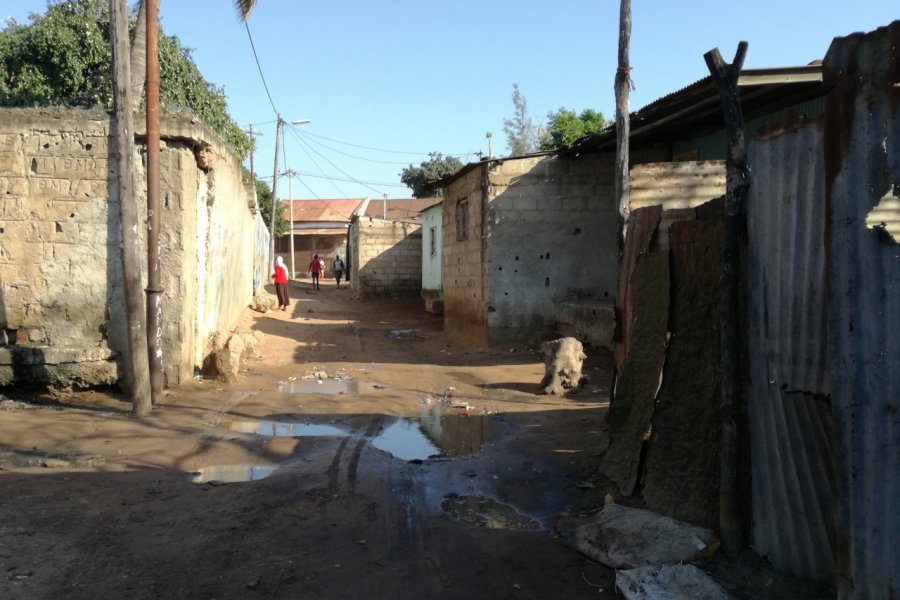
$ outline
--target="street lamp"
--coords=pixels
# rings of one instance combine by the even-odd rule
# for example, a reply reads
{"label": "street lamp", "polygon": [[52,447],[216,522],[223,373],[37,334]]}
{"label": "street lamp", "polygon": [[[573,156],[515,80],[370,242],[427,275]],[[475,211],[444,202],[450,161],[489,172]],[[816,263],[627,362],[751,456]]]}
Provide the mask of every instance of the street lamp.
{"label": "street lamp", "polygon": [[[279,112],[277,116],[276,138],[274,168],[272,190],[272,206],[270,222],[270,259],[274,273],[275,255],[275,214],[278,202],[277,190],[278,176],[279,145],[285,121]],[[310,123],[309,119],[292,120],[290,123],[296,125]],[[293,213],[291,215],[291,246],[293,242]],[[293,204],[291,201],[291,214],[292,212]],[[292,260],[293,258],[293,248],[292,250]]]}
{"label": "street lamp", "polygon": [[[293,178],[296,173],[292,168],[288,170],[289,180],[290,226],[290,237],[289,242],[291,273],[291,277],[294,278],[296,272],[295,268],[294,227],[293,200],[292,186]],[[299,120],[290,121],[292,125],[302,125],[311,123],[311,119],[299,119]]]}

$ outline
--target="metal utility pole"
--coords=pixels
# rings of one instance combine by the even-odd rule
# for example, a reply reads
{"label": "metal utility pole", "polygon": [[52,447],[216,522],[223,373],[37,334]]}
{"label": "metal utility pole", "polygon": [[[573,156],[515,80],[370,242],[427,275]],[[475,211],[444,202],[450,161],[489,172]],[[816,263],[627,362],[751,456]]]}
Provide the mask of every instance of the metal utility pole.
{"label": "metal utility pole", "polygon": [[272,189],[272,203],[270,219],[270,262],[274,273],[275,255],[275,234],[276,212],[278,205],[277,187],[279,174],[278,169],[279,153],[280,147],[279,145],[284,123],[280,112],[277,116],[276,137],[274,163],[274,171]]}
{"label": "metal utility pole", "polygon": [[253,130],[252,122],[248,124],[248,129],[243,131],[247,134],[251,136],[252,145],[250,151],[250,182],[255,185],[254,156],[255,144],[255,140],[252,139],[255,136],[262,136],[264,132],[257,130]]}
{"label": "metal utility pole", "polygon": [[386,220],[387,212],[387,193],[383,193],[383,220]]}
{"label": "metal utility pole", "polygon": [[113,56],[116,123],[115,142],[115,156],[118,168],[117,186],[120,216],[121,253],[127,329],[127,355],[124,364],[134,414],[142,418],[151,412],[151,392],[149,380],[149,364],[147,356],[147,339],[143,321],[144,309],[141,291],[140,238],[133,233],[138,231],[139,222],[134,184],[134,121],[132,107],[126,0],[110,0],[110,33]]}
{"label": "metal utility pole", "polygon": [[289,179],[289,198],[290,208],[289,206],[290,214],[289,216],[290,220],[290,237],[289,241],[290,255],[291,279],[295,277],[294,235],[293,227],[294,223],[294,216],[293,205],[294,201],[293,197],[292,188],[293,178],[296,173],[291,167],[287,172]]}
{"label": "metal utility pole", "polygon": [[491,133],[490,131],[486,133],[486,137],[488,144],[488,156],[489,160],[492,156],[491,143],[492,135],[492,131]]}
{"label": "metal utility pole", "polygon": [[630,212],[629,160],[629,142],[630,132],[629,109],[629,93],[633,84],[630,77],[629,50],[631,27],[631,0],[620,0],[620,19],[618,57],[618,64],[614,87],[616,103],[616,130],[615,191],[621,227],[620,242],[623,249]]}
{"label": "metal utility pole", "polygon": [[160,174],[160,120],[158,42],[158,22],[159,0],[145,0],[147,42],[146,83],[147,191],[148,233],[147,237],[148,259],[147,310],[147,342],[152,399],[154,403],[161,401],[163,388],[162,371],[162,298],[159,239],[160,221],[160,198],[159,194]]}
{"label": "metal utility pole", "polygon": [[722,102],[728,146],[726,160],[726,185],[724,227],[723,260],[721,280],[720,319],[721,367],[721,400],[722,436],[720,458],[719,520],[724,551],[730,556],[735,556],[742,549],[742,533],[738,510],[740,441],[737,426],[741,413],[741,364],[740,359],[742,334],[740,326],[740,239],[744,230],[743,207],[750,180],[744,137],[744,123],[738,81],[748,46],[747,41],[740,41],[732,64],[726,64],[717,48],[703,54],[711,75],[719,90]]}

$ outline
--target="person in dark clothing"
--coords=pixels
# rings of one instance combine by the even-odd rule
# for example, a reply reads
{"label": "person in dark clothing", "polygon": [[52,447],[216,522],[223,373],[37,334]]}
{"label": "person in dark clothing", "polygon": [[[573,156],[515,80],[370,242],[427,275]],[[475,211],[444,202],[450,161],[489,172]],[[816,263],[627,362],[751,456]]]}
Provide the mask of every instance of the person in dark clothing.
{"label": "person in dark clothing", "polygon": [[333,263],[333,272],[336,282],[338,290],[340,288],[340,284],[345,268],[344,264],[339,255],[337,255]]}

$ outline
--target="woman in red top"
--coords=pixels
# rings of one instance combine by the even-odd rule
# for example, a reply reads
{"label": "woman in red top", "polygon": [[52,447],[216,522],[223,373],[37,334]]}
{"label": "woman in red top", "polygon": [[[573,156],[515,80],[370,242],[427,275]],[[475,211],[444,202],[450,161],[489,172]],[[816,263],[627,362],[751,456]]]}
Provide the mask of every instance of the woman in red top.
{"label": "woman in red top", "polygon": [[288,279],[288,272],[281,256],[277,256],[273,277],[279,304],[278,308],[284,312],[289,304]]}

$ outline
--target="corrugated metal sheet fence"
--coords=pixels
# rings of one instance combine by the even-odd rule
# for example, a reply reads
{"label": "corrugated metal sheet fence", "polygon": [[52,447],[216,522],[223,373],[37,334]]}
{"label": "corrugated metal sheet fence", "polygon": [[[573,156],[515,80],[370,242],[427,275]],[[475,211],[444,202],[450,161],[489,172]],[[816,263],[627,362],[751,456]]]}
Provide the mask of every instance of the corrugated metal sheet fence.
{"label": "corrugated metal sheet fence", "polygon": [[900,429],[897,422],[900,409],[900,245],[884,233],[867,227],[869,213],[893,187],[895,195],[900,183],[900,20],[867,35],[858,34],[833,41],[824,61],[826,78],[836,85],[826,100],[825,172],[829,206],[830,321],[833,405],[837,427],[838,485],[837,554],[839,579],[838,590],[840,598],[897,598],[900,593]]}
{"label": "corrugated metal sheet fence", "polygon": [[827,300],[825,234],[826,213],[821,120],[768,139],[758,139],[748,142],[748,158],[753,178],[747,200],[748,254],[748,338],[750,375],[747,399],[751,451],[753,536],[754,547],[780,569],[818,580],[830,580],[834,572],[834,431],[830,402],[830,381],[827,357]]}

